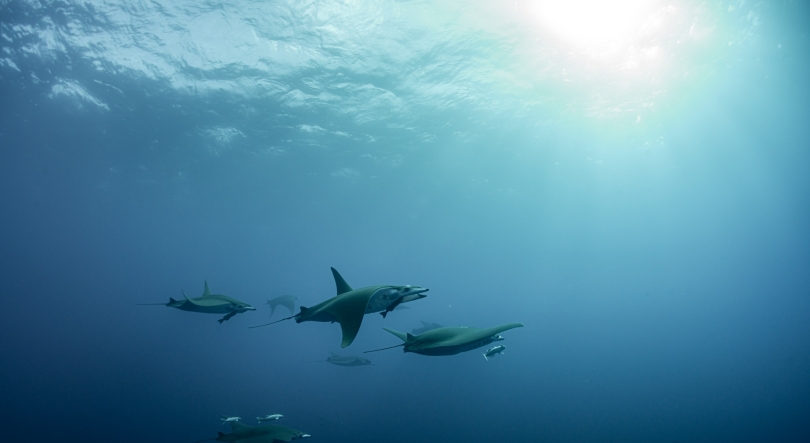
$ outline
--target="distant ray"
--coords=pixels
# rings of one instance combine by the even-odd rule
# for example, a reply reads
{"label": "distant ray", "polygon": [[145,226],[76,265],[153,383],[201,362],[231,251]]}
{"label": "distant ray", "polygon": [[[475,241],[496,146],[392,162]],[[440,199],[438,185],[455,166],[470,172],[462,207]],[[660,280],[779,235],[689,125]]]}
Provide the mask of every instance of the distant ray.
{"label": "distant ray", "polygon": [[319,360],[315,362],[325,362],[340,366],[345,366],[349,367],[360,366],[373,365],[372,361],[362,357],[356,356],[344,356],[330,351],[331,356],[324,360]]}
{"label": "distant ray", "polygon": [[423,326],[419,328],[416,328],[412,329],[411,334],[414,335],[418,335],[428,331],[431,330],[443,327],[443,326],[437,323],[431,323],[423,321],[421,321],[421,322]]}
{"label": "distant ray", "polygon": [[276,308],[279,306],[284,306],[289,310],[291,315],[295,313],[295,302],[300,298],[296,296],[287,295],[283,295],[274,298],[268,301],[267,303],[270,307],[271,310],[270,317],[272,317]]}

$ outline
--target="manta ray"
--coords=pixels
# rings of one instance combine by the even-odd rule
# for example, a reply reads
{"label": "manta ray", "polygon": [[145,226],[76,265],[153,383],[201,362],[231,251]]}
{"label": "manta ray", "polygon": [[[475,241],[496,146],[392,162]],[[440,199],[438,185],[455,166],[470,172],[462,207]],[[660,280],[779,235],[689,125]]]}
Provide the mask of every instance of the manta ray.
{"label": "manta ray", "polygon": [[426,297],[425,293],[429,289],[416,286],[379,285],[353,289],[343,278],[335,268],[331,268],[336,286],[336,296],[310,307],[301,306],[298,314],[266,324],[250,327],[253,328],[265,326],[285,320],[294,319],[298,323],[309,321],[339,323],[342,330],[342,338],[341,347],[345,348],[353,342],[360,328],[364,315],[382,311],[383,317],[401,304]]}
{"label": "manta ray", "polygon": [[380,349],[365,352],[375,352],[396,347],[402,346],[405,352],[411,352],[423,355],[434,356],[440,356],[453,355],[482,347],[496,341],[505,340],[499,333],[512,329],[525,326],[521,323],[510,323],[504,325],[483,329],[462,326],[456,327],[442,327],[417,335],[399,332],[388,328],[383,329],[403,340],[402,344]]}
{"label": "manta ray", "polygon": [[251,426],[240,423],[236,421],[229,422],[232,432],[228,434],[219,432],[217,437],[196,442],[195,443],[214,440],[222,442],[245,443],[263,443],[288,442],[300,438],[306,438],[311,436],[303,432],[285,426],[275,425],[269,425]]}
{"label": "manta ray", "polygon": [[184,311],[219,314],[227,314],[218,320],[220,324],[228,320],[239,313],[255,310],[251,305],[222,294],[212,294],[206,281],[205,280],[203,296],[196,298],[190,298],[181,290],[185,300],[176,300],[171,297],[168,303],[144,303],[138,305],[161,305],[176,308]]}

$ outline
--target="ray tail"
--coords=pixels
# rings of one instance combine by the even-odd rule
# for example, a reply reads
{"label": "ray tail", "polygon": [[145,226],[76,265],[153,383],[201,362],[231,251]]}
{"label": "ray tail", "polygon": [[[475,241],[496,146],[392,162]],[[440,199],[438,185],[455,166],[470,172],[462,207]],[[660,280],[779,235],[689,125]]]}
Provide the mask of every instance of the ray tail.
{"label": "ray tail", "polygon": [[279,320],[264,324],[261,325],[251,326],[248,328],[257,328],[266,326],[270,325],[283,321],[295,318],[295,315],[288,317]]}
{"label": "ray tail", "polygon": [[364,351],[364,353],[369,353],[376,352],[384,350],[392,349],[398,347],[404,346],[405,344],[406,343],[402,343],[400,344],[388,347],[378,349],[374,350]]}

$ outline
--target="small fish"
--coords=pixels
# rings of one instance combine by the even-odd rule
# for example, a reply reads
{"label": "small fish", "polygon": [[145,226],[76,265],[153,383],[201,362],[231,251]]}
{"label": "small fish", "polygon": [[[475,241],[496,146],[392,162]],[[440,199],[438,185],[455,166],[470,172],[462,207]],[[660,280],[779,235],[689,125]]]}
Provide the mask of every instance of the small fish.
{"label": "small fish", "polygon": [[403,301],[405,297],[406,296],[402,296],[400,297],[399,297],[392,303],[382,312],[380,313],[384,319],[385,317],[386,319],[387,314],[397,308]]}
{"label": "small fish", "polygon": [[264,417],[257,417],[257,419],[260,423],[264,421],[277,420],[283,417],[283,415],[281,414],[271,414],[273,415],[268,415]]}
{"label": "small fish", "polygon": [[493,357],[499,354],[504,353],[505,349],[505,345],[499,345],[489,349],[484,353],[483,354],[484,358],[488,361],[488,358]]}
{"label": "small fish", "polygon": [[226,423],[238,422],[238,421],[242,419],[239,417],[230,417],[223,415],[222,414],[221,419],[223,424]]}

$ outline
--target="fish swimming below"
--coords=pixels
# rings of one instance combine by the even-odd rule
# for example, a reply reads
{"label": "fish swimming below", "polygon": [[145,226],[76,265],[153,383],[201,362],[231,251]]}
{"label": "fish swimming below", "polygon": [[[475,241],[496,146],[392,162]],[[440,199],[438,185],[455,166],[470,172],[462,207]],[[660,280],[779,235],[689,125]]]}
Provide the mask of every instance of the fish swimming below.
{"label": "fish swimming below", "polygon": [[483,354],[484,358],[488,361],[490,357],[491,358],[499,354],[505,353],[504,352],[506,347],[503,345],[499,345],[489,349],[485,352]]}

